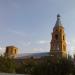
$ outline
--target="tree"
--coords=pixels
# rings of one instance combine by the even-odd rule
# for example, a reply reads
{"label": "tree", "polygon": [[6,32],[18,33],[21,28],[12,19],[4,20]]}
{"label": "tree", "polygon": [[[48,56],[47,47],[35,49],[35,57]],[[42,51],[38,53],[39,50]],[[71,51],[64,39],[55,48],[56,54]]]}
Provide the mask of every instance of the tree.
{"label": "tree", "polygon": [[65,59],[59,59],[54,63],[53,63],[50,61],[49,60],[45,62],[39,63],[37,63],[39,64],[35,66],[33,71],[32,74],[33,75],[71,75],[69,74],[74,75],[75,75],[75,69],[74,64],[71,60]]}
{"label": "tree", "polygon": [[14,63],[13,59],[10,59],[3,56],[0,56],[0,72],[6,72],[11,73],[15,72],[15,61]]}

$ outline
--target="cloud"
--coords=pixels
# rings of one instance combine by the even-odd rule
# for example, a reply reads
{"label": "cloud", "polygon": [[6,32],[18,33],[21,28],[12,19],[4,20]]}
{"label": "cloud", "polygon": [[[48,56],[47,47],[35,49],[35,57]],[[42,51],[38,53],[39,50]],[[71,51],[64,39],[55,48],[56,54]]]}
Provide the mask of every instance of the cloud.
{"label": "cloud", "polygon": [[26,33],[22,31],[11,29],[12,30],[9,29],[10,32],[21,36],[25,36]]}
{"label": "cloud", "polygon": [[5,52],[5,48],[0,47],[0,55],[4,53]]}
{"label": "cloud", "polygon": [[26,36],[28,39],[29,34],[28,34],[22,30],[17,30],[10,28],[7,29],[9,33],[13,34],[14,36],[21,37],[25,38]]}
{"label": "cloud", "polygon": [[38,52],[36,53],[43,52],[44,52],[44,49],[42,48],[33,48],[33,50],[32,48],[33,52]]}
{"label": "cloud", "polygon": [[40,50],[44,50],[41,48],[33,48],[34,51]]}
{"label": "cloud", "polygon": [[71,39],[67,41],[67,46],[69,54],[73,55],[74,53],[75,55],[75,38],[71,38]]}
{"label": "cloud", "polygon": [[21,46],[26,48],[27,47],[31,45],[31,41],[18,41],[18,44]]}
{"label": "cloud", "polygon": [[45,44],[50,42],[46,40],[41,40],[36,42],[38,43],[36,44]]}
{"label": "cloud", "polygon": [[32,42],[26,42],[22,44],[26,47],[32,44],[30,43]]}

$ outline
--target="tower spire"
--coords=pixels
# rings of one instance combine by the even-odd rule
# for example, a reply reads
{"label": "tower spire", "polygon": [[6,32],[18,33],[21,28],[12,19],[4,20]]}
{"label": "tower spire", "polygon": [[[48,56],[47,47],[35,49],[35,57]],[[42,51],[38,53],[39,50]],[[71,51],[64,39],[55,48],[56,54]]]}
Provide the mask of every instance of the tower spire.
{"label": "tower spire", "polygon": [[55,26],[55,27],[62,26],[60,18],[60,14],[57,14],[57,20]]}

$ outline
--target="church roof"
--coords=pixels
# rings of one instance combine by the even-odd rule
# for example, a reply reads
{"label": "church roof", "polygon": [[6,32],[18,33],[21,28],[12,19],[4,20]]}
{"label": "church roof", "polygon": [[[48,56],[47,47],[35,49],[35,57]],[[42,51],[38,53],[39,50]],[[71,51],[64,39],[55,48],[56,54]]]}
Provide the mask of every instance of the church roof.
{"label": "church roof", "polygon": [[16,57],[16,59],[21,59],[33,57],[34,58],[40,58],[45,56],[49,56],[51,54],[48,52],[43,52],[41,53],[27,53],[21,54]]}
{"label": "church roof", "polygon": [[59,13],[57,16],[57,20],[55,26],[56,27],[62,26],[60,18],[60,17]]}

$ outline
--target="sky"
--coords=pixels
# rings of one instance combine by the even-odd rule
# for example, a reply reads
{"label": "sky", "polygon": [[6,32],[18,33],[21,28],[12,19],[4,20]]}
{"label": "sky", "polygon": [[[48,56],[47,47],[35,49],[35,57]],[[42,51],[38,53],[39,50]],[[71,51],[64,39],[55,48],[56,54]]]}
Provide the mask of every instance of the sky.
{"label": "sky", "polygon": [[19,53],[28,53],[49,52],[50,50],[51,33],[53,31],[53,27],[54,27],[56,21],[56,17],[58,13],[61,15],[61,21],[65,29],[67,46],[68,53],[71,54],[75,53],[75,0],[0,0],[0,53],[6,52],[5,51],[5,47],[8,46],[12,45],[17,47],[19,49],[18,52]]}

